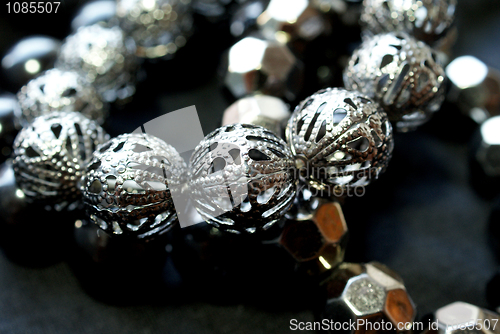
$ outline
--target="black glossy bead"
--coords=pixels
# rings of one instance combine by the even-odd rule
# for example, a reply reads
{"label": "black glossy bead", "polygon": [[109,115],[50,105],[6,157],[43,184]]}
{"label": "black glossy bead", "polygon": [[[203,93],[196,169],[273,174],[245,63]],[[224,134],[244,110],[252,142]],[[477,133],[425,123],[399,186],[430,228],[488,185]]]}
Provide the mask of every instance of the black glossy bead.
{"label": "black glossy bead", "polygon": [[32,36],[24,38],[19,41],[8,50],[2,59],[1,64],[5,77],[9,86],[7,88],[12,92],[16,92],[30,80],[43,71],[52,68],[56,59],[61,43],[60,41],[52,37],[39,35],[41,36]]}
{"label": "black glossy bead", "polygon": [[84,26],[89,26],[97,23],[110,24],[113,20],[115,16],[116,12],[116,1],[112,0],[97,0],[95,1],[91,1],[83,5],[78,11],[74,17],[71,22],[71,28],[73,32]]}
{"label": "black glossy bead", "polygon": [[0,97],[0,162],[4,162],[10,155],[12,151],[12,146],[15,138],[17,134],[20,129],[20,125],[18,121],[16,115],[20,114],[20,108],[17,99],[14,95],[10,94],[1,94]]}

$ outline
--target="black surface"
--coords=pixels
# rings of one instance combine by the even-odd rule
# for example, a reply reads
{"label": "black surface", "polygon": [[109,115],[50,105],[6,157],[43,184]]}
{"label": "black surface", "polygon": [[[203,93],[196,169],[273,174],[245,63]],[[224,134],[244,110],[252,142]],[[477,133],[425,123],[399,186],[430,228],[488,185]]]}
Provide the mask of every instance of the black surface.
{"label": "black surface", "polygon": [[[493,203],[478,197],[468,182],[467,147],[471,125],[462,116],[447,110],[415,133],[397,135],[394,157],[386,174],[369,188],[364,198],[350,198],[343,209],[352,234],[346,255],[348,261],[381,261],[396,271],[404,278],[408,290],[422,315],[453,301],[460,300],[487,307],[486,284],[496,271],[498,263],[488,242],[487,221]],[[0,254],[0,332],[5,333],[240,333],[288,333],[290,318],[309,322],[313,317],[308,305],[276,306],[271,301],[278,296],[270,292],[259,301],[248,303],[242,298],[223,303],[213,299],[207,301],[175,289],[175,281],[171,293],[163,293],[152,303],[125,303],[118,305],[94,298],[82,288],[78,270],[72,270],[67,261],[35,268],[12,261]],[[142,123],[170,111],[195,104],[206,134],[215,128],[227,103],[221,94],[214,74],[219,53],[227,46],[228,40],[222,37],[224,25],[211,29],[200,29],[191,49],[186,47],[175,62],[169,65],[150,65],[149,80],[139,86],[137,97],[125,110],[115,110],[107,127],[113,135],[135,129]],[[455,49],[457,55],[471,54],[500,69],[500,19],[500,7],[497,0],[460,0],[458,25],[460,36]],[[34,32],[62,38],[69,30],[70,15],[79,1],[65,1],[66,11],[52,20],[45,17],[34,20],[35,25],[30,24],[31,19],[20,15],[7,17],[2,7],[0,54],[18,38]],[[112,281],[96,275],[94,283],[115,287]],[[297,292],[291,287],[289,294],[293,295]],[[68,258],[73,254],[64,250]],[[214,42],[217,47],[208,49]]]}

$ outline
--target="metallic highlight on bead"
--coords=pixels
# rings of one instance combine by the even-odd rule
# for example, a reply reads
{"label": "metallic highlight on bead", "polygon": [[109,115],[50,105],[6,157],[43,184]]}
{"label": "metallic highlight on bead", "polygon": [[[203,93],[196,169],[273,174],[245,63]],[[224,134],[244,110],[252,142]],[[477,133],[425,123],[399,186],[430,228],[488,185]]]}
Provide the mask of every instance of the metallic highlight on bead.
{"label": "metallic highlight on bead", "polygon": [[55,111],[78,111],[90,119],[97,121],[99,124],[103,124],[107,113],[105,106],[95,88],[76,72],[70,71],[64,71],[57,69],[53,69],[45,72],[29,82],[26,86],[22,87],[17,95],[21,108],[21,112],[18,116],[23,124],[25,126],[36,117]]}
{"label": "metallic highlight on bead", "polygon": [[300,103],[297,107],[289,121],[286,133],[288,142],[296,159],[301,176],[314,188],[328,191],[325,195],[329,197],[333,196],[344,187],[366,186],[381,173],[385,170],[391,157],[393,146],[393,139],[392,128],[385,113],[376,102],[357,92],[350,92],[343,89],[331,88],[317,92]]}
{"label": "metallic highlight on bead", "polygon": [[135,92],[134,82],[138,66],[137,59],[135,55],[135,43],[129,39],[125,39],[125,33],[118,27],[105,28],[96,23],[95,25],[82,27],[75,33],[67,37],[62,46],[58,59],[56,63],[56,67],[64,70],[71,70],[80,72],[86,79],[94,85],[105,101],[112,102],[119,100],[124,100],[132,96]]}
{"label": "metallic highlight on bead", "polygon": [[163,141],[151,135],[145,134],[123,134],[99,146],[95,151],[91,160],[86,167],[86,174],[82,180],[82,191],[87,209],[92,221],[105,231],[112,234],[136,237],[141,239],[153,237],[164,233],[172,228],[177,222],[177,216],[172,198],[171,192],[179,191],[185,180],[186,165],[175,149]]}
{"label": "metallic highlight on bead", "polygon": [[98,145],[106,141],[109,137],[97,123],[76,112],[55,112],[35,118],[30,125],[22,129],[16,138],[14,145],[13,164],[17,182],[19,187],[30,200],[47,204],[57,210],[68,209],[74,209],[81,195],[77,185],[82,175],[86,163],[90,160],[92,153]]}
{"label": "metallic highlight on bead", "polygon": [[284,141],[268,130],[262,127],[248,124],[235,124],[222,127],[209,134],[196,148],[190,160],[190,167],[191,179],[189,183],[193,201],[196,208],[202,217],[210,224],[222,230],[234,233],[247,233],[252,234],[265,231],[280,222],[284,214],[291,205],[295,196],[296,186],[293,168],[294,164],[290,150]]}
{"label": "metallic highlight on bead", "polygon": [[445,83],[444,85],[445,76],[444,71],[436,59],[435,53],[426,45],[403,33],[387,33],[389,34],[378,35],[364,41],[360,47],[354,52],[344,73],[344,82],[347,89],[356,90],[372,98],[382,106],[398,130],[405,131],[413,129],[426,122],[435,111],[439,110],[444,99]]}

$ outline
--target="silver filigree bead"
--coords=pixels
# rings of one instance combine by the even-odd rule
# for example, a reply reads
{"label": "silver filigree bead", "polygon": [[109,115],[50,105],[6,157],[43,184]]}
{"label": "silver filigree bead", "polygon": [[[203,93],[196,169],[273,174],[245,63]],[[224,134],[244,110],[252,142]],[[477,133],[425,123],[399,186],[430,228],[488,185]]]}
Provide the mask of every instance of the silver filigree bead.
{"label": "silver filigree bead", "polygon": [[18,185],[30,200],[47,204],[57,210],[74,208],[81,195],[77,185],[82,175],[86,163],[90,160],[92,153],[98,145],[106,141],[109,137],[97,123],[76,112],[55,112],[35,118],[29,125],[21,130],[14,143],[13,164]]}
{"label": "silver filigree bead", "polygon": [[386,114],[376,102],[357,92],[352,92],[336,88],[330,88],[318,92],[307,98],[298,105],[289,121],[286,132],[287,140],[295,157],[300,173],[310,185],[319,190],[327,190],[327,197],[334,196],[348,187],[366,186],[381,173],[385,170],[391,157],[393,149],[393,139],[392,128]]}
{"label": "silver filigree bead", "polygon": [[78,111],[90,119],[97,121],[99,124],[103,124],[107,114],[107,110],[99,95],[93,86],[89,83],[79,74],[73,71],[65,71],[57,69],[52,69],[32,80],[18,92],[17,96],[21,107],[21,113],[17,115],[25,127],[30,122],[36,117],[55,111]]}
{"label": "silver filigree bead", "polygon": [[97,148],[86,168],[86,174],[82,180],[82,191],[87,209],[92,221],[105,231],[112,234],[136,237],[142,239],[161,234],[171,229],[178,221],[172,197],[172,192],[180,190],[185,180],[186,164],[174,148],[160,139],[151,135],[144,134],[124,134],[110,140]]}
{"label": "silver filigree bead", "polygon": [[407,0],[403,1],[395,0],[364,0],[364,8],[361,18],[361,22],[365,29],[365,34],[372,35],[389,32],[405,32],[428,44],[432,44],[445,38],[453,25],[457,0]]}
{"label": "silver filigree bead", "polygon": [[118,0],[116,14],[120,21],[120,26],[126,33],[134,39],[137,45],[137,53],[138,57],[156,58],[174,54],[177,50],[185,45],[187,40],[192,33],[193,26],[193,22],[190,5],[191,0]]}
{"label": "silver filigree bead", "polygon": [[433,50],[423,43],[404,33],[388,33],[386,34],[378,35],[364,41],[360,47],[354,52],[344,73],[344,82],[347,89],[356,90],[372,98],[382,106],[395,126],[397,130],[404,131],[412,130],[429,120],[433,112],[439,110],[444,99],[445,85],[445,77],[444,70],[436,60],[436,56]]}
{"label": "silver filigree bead", "polygon": [[201,216],[210,224],[222,230],[234,233],[244,233],[251,234],[263,232],[280,222],[285,213],[291,205],[295,196],[296,188],[293,159],[290,151],[285,142],[268,130],[262,127],[248,124],[235,124],[222,127],[209,134],[196,148],[190,160],[190,166],[191,178],[189,183],[193,202]]}
{"label": "silver filigree bead", "polygon": [[82,27],[75,33],[67,37],[62,46],[56,65],[57,68],[76,71],[82,74],[86,80],[93,84],[106,102],[113,102],[117,100],[125,100],[130,97],[135,93],[134,81],[138,67],[137,57],[135,55],[135,44],[131,39],[126,39],[123,31],[118,27],[113,27],[107,28],[95,23],[95,25]]}

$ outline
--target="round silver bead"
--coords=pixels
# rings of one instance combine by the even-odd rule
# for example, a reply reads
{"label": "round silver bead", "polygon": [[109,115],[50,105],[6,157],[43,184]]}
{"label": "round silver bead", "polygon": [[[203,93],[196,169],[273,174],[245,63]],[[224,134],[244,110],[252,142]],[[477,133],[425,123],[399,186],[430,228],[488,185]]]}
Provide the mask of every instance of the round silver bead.
{"label": "round silver bead", "polygon": [[77,185],[80,179],[86,164],[90,159],[95,148],[100,144],[106,141],[109,137],[97,123],[76,112],[55,112],[35,118],[27,127],[21,130],[14,143],[13,164],[17,182],[19,187],[30,200],[44,203],[57,210],[74,208],[81,195]]}
{"label": "round silver bead", "polygon": [[439,110],[445,97],[445,76],[443,68],[436,62],[434,52],[427,45],[403,33],[388,33],[386,34],[378,35],[364,41],[360,47],[354,52],[344,72],[344,82],[347,89],[356,90],[372,98],[382,106],[395,126],[397,130],[404,131],[411,130],[426,122],[435,111]]}
{"label": "round silver bead", "polygon": [[393,137],[391,125],[386,114],[377,103],[357,92],[351,92],[343,89],[331,88],[316,93],[304,100],[298,105],[289,121],[286,132],[287,140],[296,159],[300,174],[313,188],[327,191],[320,195],[329,197],[335,196],[346,187],[366,186],[382,172],[386,169],[393,150]]}
{"label": "round silver bead", "polygon": [[90,119],[97,121],[99,124],[103,124],[107,114],[107,110],[94,87],[84,79],[81,75],[76,72],[70,71],[64,71],[57,69],[52,69],[32,80],[18,92],[17,96],[21,107],[21,113],[17,115],[25,126],[36,117],[55,111],[78,111]]}
{"label": "round silver bead", "polygon": [[388,32],[405,32],[428,44],[432,44],[444,38],[448,33],[454,22],[455,11],[457,0],[408,0],[404,1],[396,0],[364,0],[364,8],[361,18],[361,22],[365,29],[365,33],[372,35]]}
{"label": "round silver bead", "polygon": [[161,234],[169,230],[178,221],[171,193],[181,187],[185,179],[186,164],[175,149],[157,137],[145,134],[124,134],[110,140],[97,148],[86,168],[86,174],[82,180],[82,191],[88,212],[92,221],[105,231],[112,234],[136,237],[142,239]]}
{"label": "round silver bead", "polygon": [[293,169],[294,163],[290,150],[284,141],[268,130],[262,127],[248,124],[234,124],[221,127],[208,135],[196,148],[190,160],[190,168],[191,178],[189,183],[193,202],[200,215],[210,224],[219,229],[230,232],[251,234],[263,232],[280,222],[285,213],[292,203],[296,192],[296,180]]}
{"label": "round silver bead", "polygon": [[135,92],[134,81],[138,67],[138,63],[135,54],[135,43],[131,40],[126,39],[122,30],[118,27],[113,27],[107,28],[95,23],[95,25],[82,27],[75,33],[67,37],[62,46],[55,66],[63,70],[71,70],[79,72],[84,76],[86,80],[93,84],[106,102],[113,102],[117,100],[124,100],[132,96]]}
{"label": "round silver bead", "polygon": [[185,45],[187,40],[192,32],[193,26],[193,22],[190,5],[190,0],[118,0],[116,14],[120,21],[120,26],[126,33],[134,39],[137,44],[137,53],[138,57],[156,58],[174,54],[177,50]]}

